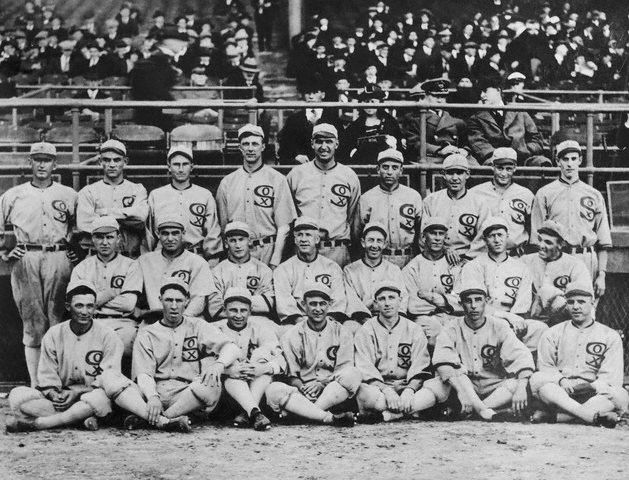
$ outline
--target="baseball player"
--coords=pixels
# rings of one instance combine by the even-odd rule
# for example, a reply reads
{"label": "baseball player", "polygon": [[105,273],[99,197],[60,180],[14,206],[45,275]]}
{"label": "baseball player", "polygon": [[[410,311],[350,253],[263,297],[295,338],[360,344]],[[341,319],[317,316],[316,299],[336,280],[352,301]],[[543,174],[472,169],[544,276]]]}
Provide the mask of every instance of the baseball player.
{"label": "baseball player", "polygon": [[[77,195],[75,191],[52,180],[52,173],[56,166],[56,150],[54,145],[42,142],[31,145],[29,161],[32,171],[32,181],[14,187],[5,192],[0,199],[0,252],[2,260],[10,265],[11,273],[11,282],[13,298],[23,323],[23,341],[26,361],[31,386],[36,387],[41,340],[48,327],[59,323],[62,319],[66,286],[70,278],[71,264],[67,254],[67,241],[73,228],[76,209]],[[7,233],[12,227],[15,238],[15,245],[10,242]]]}
{"label": "baseball player", "polygon": [[77,216],[77,226],[80,231],[90,232],[92,223],[98,216],[111,215],[119,221],[121,238],[120,253],[135,259],[144,251],[145,244],[146,222],[148,214],[147,192],[143,185],[131,182],[124,178],[124,168],[128,161],[126,147],[122,142],[112,139],[104,142],[100,147],[100,161],[104,174],[103,179],[81,189],[78,195]]}
{"label": "baseball player", "polygon": [[346,318],[347,302],[342,270],[337,263],[319,254],[318,249],[320,242],[320,231],[318,223],[309,217],[298,217],[294,225],[294,236],[297,253],[292,257],[278,266],[273,273],[273,279],[276,296],[276,307],[279,320],[281,325],[291,325],[302,319],[304,314],[303,303],[304,287],[308,284],[314,282],[326,285],[333,293],[331,302],[326,313],[338,320],[344,321]]}
{"label": "baseball player", "polygon": [[254,300],[248,289],[240,287],[228,287],[225,293],[224,300],[224,309],[227,318],[216,323],[216,327],[241,349],[239,359],[225,372],[228,376],[224,382],[225,391],[236,401],[244,412],[237,415],[233,420],[234,426],[243,426],[250,424],[256,430],[266,430],[270,428],[270,420],[260,412],[259,405],[266,389],[272,382],[273,376],[285,372],[286,364],[276,334],[263,323],[250,316]]}
{"label": "baseball player", "polygon": [[386,226],[387,232],[388,245],[383,254],[385,259],[402,269],[414,255],[414,247],[423,208],[421,196],[416,190],[400,184],[400,177],[403,173],[404,158],[402,153],[394,149],[388,149],[379,153],[377,171],[379,178],[379,184],[366,192],[361,196],[359,203],[359,231],[354,238],[360,238],[360,233],[366,224],[370,222],[378,222]]}
{"label": "baseball player", "polygon": [[339,144],[337,129],[332,125],[323,123],[313,126],[312,143],[315,154],[315,160],[294,167],[288,174],[287,179],[299,216],[308,216],[318,222],[322,236],[320,253],[338,263],[342,268],[350,262],[349,251],[351,233],[356,228],[354,222],[358,221],[358,208],[361,191],[358,177],[352,169],[337,162],[334,156]]}
{"label": "baseball player", "polygon": [[360,385],[361,379],[360,373],[353,364],[354,349],[351,333],[328,315],[331,302],[331,288],[320,282],[306,284],[303,290],[302,308],[306,316],[306,320],[290,328],[280,341],[287,364],[288,383],[274,382],[266,389],[267,404],[276,412],[287,412],[310,420],[341,426],[353,426],[355,421],[352,412],[346,412],[335,415],[329,412],[330,407],[339,406],[355,395]]}
{"label": "baseball player", "polygon": [[566,303],[564,292],[567,285],[572,282],[586,283],[591,280],[591,276],[581,259],[563,252],[565,241],[565,235],[563,227],[558,223],[547,219],[536,231],[537,243],[539,247],[538,253],[524,256],[522,260],[528,267],[532,273],[533,285],[533,304],[531,310],[531,317],[552,324],[566,319],[566,312],[564,308]]}
{"label": "baseball player", "polygon": [[434,347],[436,338],[441,329],[449,319],[452,312],[458,308],[458,297],[452,293],[453,287],[460,273],[460,266],[450,264],[447,260],[445,250],[445,241],[448,230],[447,221],[440,217],[424,217],[422,221],[422,242],[424,246],[423,252],[415,257],[402,271],[402,280],[408,291],[408,317],[413,321],[421,326],[430,346]]}
{"label": "baseball player", "polygon": [[272,322],[271,318],[275,316],[275,297],[273,285],[273,274],[270,268],[259,260],[250,255],[250,242],[251,230],[245,222],[230,222],[225,228],[224,235],[225,248],[227,252],[227,259],[222,261],[212,270],[212,274],[215,290],[208,298],[208,313],[212,319],[217,320],[225,318],[227,313],[224,308],[224,297],[229,287],[246,288],[251,293],[250,318],[254,318],[261,324],[267,323],[267,327],[275,328],[275,322],[271,325],[267,322]]}
{"label": "baseball player", "polygon": [[189,299],[186,303],[185,315],[192,317],[201,316],[205,308],[207,296],[213,294],[215,290],[208,264],[202,257],[186,250],[184,242],[184,236],[185,228],[180,217],[176,216],[167,216],[157,220],[157,230],[161,247],[156,251],[143,254],[138,260],[143,279],[145,295],[149,310],[141,312],[140,318],[147,321],[154,320],[160,316],[163,308],[160,299],[160,289],[165,277],[176,277],[182,279],[189,287]]}
{"label": "baseball player", "polygon": [[439,216],[446,219],[448,228],[446,240],[446,255],[449,262],[455,264],[466,261],[478,255],[484,248],[480,227],[489,215],[489,207],[481,197],[466,188],[466,183],[469,177],[469,166],[467,158],[459,154],[450,154],[443,162],[443,172],[446,188],[428,195],[425,199],[423,217]]}
{"label": "baseball player", "polygon": [[524,253],[525,247],[529,241],[530,219],[534,195],[530,190],[513,182],[513,176],[516,170],[517,162],[517,154],[514,149],[506,147],[500,147],[495,149],[490,159],[493,170],[493,180],[477,185],[469,190],[480,197],[490,208],[490,214],[494,216],[501,216],[506,220],[509,233],[507,247],[511,255],[520,256]]}
{"label": "baseball player", "polygon": [[567,140],[557,145],[557,163],[560,168],[560,178],[539,189],[535,197],[532,214],[532,243],[537,241],[535,234],[546,220],[552,220],[563,226],[565,244],[564,248],[567,253],[580,257],[588,269],[594,281],[594,290],[597,297],[601,297],[605,291],[605,278],[607,267],[607,249],[612,245],[606,208],[602,194],[594,188],[579,180],[579,167],[582,161],[581,149],[577,141]]}
{"label": "baseball player", "polygon": [[150,425],[159,426],[167,419],[183,419],[182,424],[187,424],[187,414],[200,410],[211,411],[218,402],[222,391],[221,376],[241,355],[239,347],[213,325],[200,318],[188,316],[185,312],[190,296],[187,283],[179,277],[166,277],[160,286],[159,297],[162,308],[162,318],[157,322],[141,328],[134,344],[133,357],[133,375],[142,396],[139,396],[136,388],[127,389],[129,397],[122,401],[118,395],[118,404],[133,414],[125,419],[125,428],[133,429],[143,425],[146,419]]}
{"label": "baseball player", "polygon": [[[361,324],[377,313],[377,307],[374,301],[374,292],[378,283],[385,280],[398,282],[402,285],[400,268],[383,258],[382,252],[387,248],[387,233],[386,228],[383,224],[376,222],[369,222],[364,227],[361,237],[361,244],[363,248],[363,257],[345,267],[343,273],[347,298],[347,314],[352,320]],[[405,286],[401,289],[401,311],[406,312],[408,297]]]}
{"label": "baseball player", "polygon": [[[6,419],[7,432],[30,431],[56,428],[82,422],[87,429],[95,430],[99,427],[96,417],[103,417],[111,413],[110,387],[124,380],[119,371],[123,349],[122,342],[112,330],[93,321],[92,317],[95,310],[97,294],[94,287],[86,282],[69,283],[66,306],[72,319],[50,327],[43,337],[37,375],[37,387],[16,387],[9,393],[9,404],[13,414]],[[103,376],[107,376],[113,381],[103,382]]]}
{"label": "baseball player", "polygon": [[263,164],[262,153],[264,149],[264,131],[258,126],[248,124],[239,129],[238,136],[244,165],[225,177],[220,183],[216,196],[219,216],[222,229],[230,222],[240,221],[249,225],[252,230],[251,241],[251,255],[274,269],[282,260],[282,255],[290,224],[296,217],[295,208],[286,178],[274,169]]}
{"label": "baseball player", "polygon": [[111,216],[97,217],[92,224],[91,239],[96,254],[87,257],[72,270],[71,278],[72,282],[82,281],[91,283],[96,288],[96,309],[93,316],[95,323],[106,326],[115,331],[123,342],[124,350],[123,355],[130,359],[134,340],[137,333],[138,325],[133,316],[138,297],[142,293],[143,283],[142,275],[137,261],[124,256],[118,253],[117,249],[120,237],[118,220]]}
{"label": "baseball player", "polygon": [[192,183],[190,177],[193,167],[193,154],[191,148],[187,146],[173,146],[169,151],[167,157],[171,183],[151,191],[148,198],[149,213],[147,225],[147,238],[149,245],[149,249],[153,250],[157,244],[156,220],[165,216],[179,216],[185,229],[185,239],[186,247],[189,251],[201,255],[209,261],[211,266],[215,266],[222,251],[222,246],[216,204],[211,192],[206,189]]}
{"label": "baseball player", "polygon": [[495,421],[504,420],[511,417],[495,410],[511,406],[515,414],[522,414],[528,405],[527,394],[528,380],[535,368],[531,353],[503,320],[494,318],[485,312],[487,292],[481,287],[467,287],[462,290],[460,296],[465,316],[451,322],[443,328],[438,337],[432,359],[438,376],[425,382],[419,393],[421,405],[428,407],[447,400],[453,387],[461,404],[463,414],[469,414],[473,412],[485,421]]}
{"label": "baseball player", "polygon": [[416,392],[421,389],[423,382],[431,376],[428,370],[430,363],[427,340],[420,326],[400,315],[401,295],[402,291],[396,282],[385,280],[377,285],[374,295],[374,300],[377,305],[378,314],[367,321],[355,334],[355,357],[356,365],[362,376],[362,382],[357,394],[359,413],[358,421],[368,423],[379,421],[391,421],[424,409],[423,405],[415,402]]}
{"label": "baseball player", "polygon": [[541,337],[538,353],[538,372],[531,377],[530,384],[532,393],[549,407],[547,412],[539,411],[533,415],[533,421],[570,421],[577,419],[589,424],[600,425],[610,428],[615,427],[623,413],[629,407],[629,394],[623,387],[623,351],[622,340],[616,331],[599,323],[593,318],[594,306],[594,293],[590,281],[583,283],[570,283],[566,288],[567,310],[570,315],[570,319],[551,328]]}

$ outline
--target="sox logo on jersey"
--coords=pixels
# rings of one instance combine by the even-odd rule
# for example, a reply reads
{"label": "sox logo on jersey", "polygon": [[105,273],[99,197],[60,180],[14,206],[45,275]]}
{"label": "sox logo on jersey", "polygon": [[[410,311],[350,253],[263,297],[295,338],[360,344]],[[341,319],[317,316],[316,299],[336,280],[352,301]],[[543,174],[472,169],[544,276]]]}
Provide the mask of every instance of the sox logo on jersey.
{"label": "sox logo on jersey", "polygon": [[580,204],[582,208],[580,212],[580,216],[588,221],[592,221],[594,218],[596,213],[595,204],[595,199],[590,196],[585,196],[580,198]]}
{"label": "sox logo on jersey", "polygon": [[99,350],[92,350],[87,352],[85,358],[85,362],[92,367],[92,371],[86,371],[85,374],[91,377],[96,377],[101,374],[103,370],[100,366],[103,356],[103,351]]}
{"label": "sox logo on jersey", "polygon": [[274,202],[274,188],[269,185],[258,185],[254,190],[254,194],[256,197],[254,200],[254,205],[263,208],[273,208]]}
{"label": "sox logo on jersey", "polygon": [[464,214],[459,217],[459,223],[463,228],[458,232],[462,235],[470,240],[474,239],[476,235],[477,231],[478,215],[470,214]]}
{"label": "sox logo on jersey", "polygon": [[512,221],[516,224],[521,225],[525,224],[527,204],[523,200],[515,198],[510,201],[509,206],[513,212],[511,216]]}
{"label": "sox logo on jersey", "polygon": [[338,198],[335,200],[330,200],[332,204],[338,207],[345,207],[349,204],[351,190],[349,184],[336,184],[331,187],[331,193]]}
{"label": "sox logo on jersey", "polygon": [[68,223],[68,208],[65,202],[61,200],[54,200],[51,204],[52,207],[56,212],[53,217],[55,220],[61,223]]}
{"label": "sox logo on jersey", "polygon": [[400,227],[404,230],[412,233],[414,229],[416,212],[414,206],[410,204],[402,204],[399,209],[399,213],[401,217]]}
{"label": "sox logo on jersey", "polygon": [[199,203],[193,203],[189,205],[189,210],[193,217],[190,221],[190,225],[197,227],[202,227],[204,224],[207,211],[206,209],[206,205]]}

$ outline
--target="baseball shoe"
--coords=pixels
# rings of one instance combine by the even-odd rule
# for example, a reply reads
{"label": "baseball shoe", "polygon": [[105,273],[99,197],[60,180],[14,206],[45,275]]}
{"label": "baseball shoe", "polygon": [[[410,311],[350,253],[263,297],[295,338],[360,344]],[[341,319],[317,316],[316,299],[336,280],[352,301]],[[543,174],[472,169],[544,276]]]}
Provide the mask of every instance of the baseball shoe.
{"label": "baseball shoe", "polygon": [[163,430],[171,432],[181,432],[186,433],[192,430],[190,421],[187,415],[181,415],[183,416],[176,417],[171,419],[168,424],[164,425]]}
{"label": "baseball shoe", "polygon": [[533,412],[530,417],[530,421],[532,424],[547,423],[556,423],[557,415],[555,411],[550,411],[545,409],[541,409]]}
{"label": "baseball shoe", "polygon": [[385,421],[384,420],[382,412],[366,412],[364,413],[358,413],[355,417],[356,423],[363,424],[377,424]]}
{"label": "baseball shoe", "polygon": [[148,428],[149,425],[147,421],[136,415],[130,414],[125,417],[123,421],[123,428],[126,430],[132,430],[143,429]]}
{"label": "baseball shoe", "polygon": [[271,429],[271,421],[258,409],[256,408],[252,410],[250,417],[250,422],[255,431],[265,431]]}
{"label": "baseball shoe", "polygon": [[340,427],[353,427],[356,423],[353,412],[343,412],[345,413],[333,414],[332,425]]}
{"label": "baseball shoe", "polygon": [[86,430],[93,431],[97,431],[99,428],[98,419],[94,416],[90,416],[83,421],[83,425]]}
{"label": "baseball shoe", "polygon": [[5,427],[7,433],[26,432],[36,431],[35,425],[35,421],[32,419],[28,419],[24,417],[20,417],[9,415],[6,418]]}
{"label": "baseball shoe", "polygon": [[243,412],[234,417],[234,418],[232,422],[234,427],[240,428],[244,428],[249,426],[249,420],[247,416],[244,412]]}
{"label": "baseball shoe", "polygon": [[614,412],[599,412],[595,414],[593,421],[594,425],[602,426],[606,428],[615,428],[620,421],[620,417]]}
{"label": "baseball shoe", "polygon": [[521,418],[516,415],[510,410],[503,410],[505,411],[500,411],[496,413],[491,417],[490,422],[504,422],[515,423],[521,421]]}

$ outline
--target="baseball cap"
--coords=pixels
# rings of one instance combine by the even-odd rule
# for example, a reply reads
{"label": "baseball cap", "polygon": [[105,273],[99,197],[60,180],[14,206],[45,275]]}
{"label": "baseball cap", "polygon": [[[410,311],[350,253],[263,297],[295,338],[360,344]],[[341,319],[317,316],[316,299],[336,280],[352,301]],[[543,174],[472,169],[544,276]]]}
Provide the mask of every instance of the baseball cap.
{"label": "baseball cap", "polygon": [[76,294],[80,294],[78,290],[85,292],[85,293],[90,292],[97,297],[96,288],[94,284],[88,280],[82,279],[74,279],[69,282],[66,288],[66,300],[68,301]]}
{"label": "baseball cap", "polygon": [[397,283],[392,280],[383,280],[377,283],[376,288],[374,292],[374,298],[378,296],[382,291],[394,291],[401,295],[401,288]]}
{"label": "baseball cap", "polygon": [[98,233],[107,233],[119,230],[119,226],[118,222],[115,217],[108,215],[98,217],[92,222],[91,229],[91,234]]}
{"label": "baseball cap", "polygon": [[229,287],[226,291],[224,295],[224,304],[226,304],[230,301],[238,300],[251,305],[252,301],[252,297],[248,289],[240,287]]}
{"label": "baseball cap", "polygon": [[312,138],[321,137],[329,137],[338,138],[338,132],[335,126],[327,123],[322,123],[314,126],[312,133]]}
{"label": "baseball cap", "polygon": [[574,152],[581,153],[581,149],[579,143],[574,140],[566,140],[559,143],[556,148],[557,153],[557,157],[560,157],[568,153]]}
{"label": "baseball cap", "polygon": [[503,217],[499,216],[491,216],[484,222],[481,229],[483,236],[488,235],[493,230],[500,228],[502,228],[508,232],[509,231],[507,222]]}
{"label": "baseball cap", "polygon": [[157,224],[157,229],[159,230],[163,228],[179,228],[183,230],[186,229],[181,219],[178,215],[174,215],[170,214],[171,215],[165,215],[161,218],[158,219]]}
{"label": "baseball cap", "polygon": [[469,171],[469,163],[466,157],[458,153],[454,153],[445,158],[443,165],[443,171],[452,170],[462,170]]}
{"label": "baseball cap", "polygon": [[238,130],[238,138],[239,140],[246,136],[258,136],[264,139],[265,137],[264,133],[261,127],[251,124],[246,124]]}
{"label": "baseball cap", "polygon": [[422,233],[425,233],[426,231],[442,229],[440,230],[448,230],[447,222],[444,217],[434,216],[432,217],[426,217],[422,219],[421,228],[422,226]]}
{"label": "baseball cap", "polygon": [[467,285],[460,291],[459,295],[460,299],[462,299],[470,295],[477,294],[487,296],[487,293],[485,289],[476,285],[472,286],[473,285]]}
{"label": "baseball cap", "polygon": [[301,216],[303,217],[298,217],[295,221],[294,227],[294,231],[312,229],[319,230],[319,226],[317,221],[311,218],[306,216]]}
{"label": "baseball cap", "polygon": [[489,163],[494,165],[503,164],[510,164],[517,165],[517,152],[513,148],[507,147],[500,147],[495,149],[489,159]]}
{"label": "baseball cap", "polygon": [[53,144],[46,142],[38,142],[31,145],[30,152],[30,157],[38,156],[54,158],[56,157],[56,148]]}
{"label": "baseball cap", "polygon": [[174,276],[168,276],[170,277],[165,277],[162,281],[160,288],[160,295],[162,295],[166,290],[171,288],[176,289],[183,293],[184,295],[189,296],[189,287],[187,283],[182,279],[178,277]]}
{"label": "baseball cap", "polygon": [[182,144],[178,145],[172,146],[168,152],[167,157],[167,163],[176,155],[180,155],[186,158],[192,162],[193,160],[193,153],[191,147]]}
{"label": "baseball cap", "polygon": [[127,151],[125,145],[121,142],[114,139],[110,139],[102,143],[99,150],[101,154],[107,152],[113,152],[123,156],[127,156]]}
{"label": "baseball cap", "polygon": [[465,41],[464,47],[465,49],[470,48],[478,48],[478,43],[474,41],[467,41],[466,43]]}
{"label": "baseball cap", "polygon": [[555,236],[563,240],[565,239],[565,233],[563,227],[558,223],[552,220],[545,220],[542,224],[540,228],[538,229],[538,233],[544,233]]}
{"label": "baseball cap", "polygon": [[512,84],[515,84],[526,81],[526,76],[523,74],[519,72],[514,72],[507,76],[507,81]]}
{"label": "baseball cap", "polygon": [[331,300],[331,289],[326,285],[320,282],[310,282],[306,284],[303,293],[303,298],[312,297],[310,296],[320,295],[325,298],[329,301]]}
{"label": "baseball cap", "polygon": [[224,231],[224,236],[227,237],[232,235],[240,234],[245,236],[250,237],[252,232],[247,223],[240,221],[234,221],[227,224]]}
{"label": "baseball cap", "polygon": [[565,292],[565,298],[578,295],[589,296],[593,297],[594,294],[591,282],[577,281],[569,283],[566,287]]}
{"label": "baseball cap", "polygon": [[379,153],[377,158],[377,162],[380,163],[386,161],[396,161],[402,164],[404,163],[404,159],[403,154],[399,151],[390,147],[389,149],[384,150]]}
{"label": "baseball cap", "polygon": [[377,230],[381,232],[384,236],[386,240],[388,235],[387,232],[386,228],[382,223],[373,221],[375,222],[370,222],[365,225],[363,229],[362,236],[364,238],[370,230]]}

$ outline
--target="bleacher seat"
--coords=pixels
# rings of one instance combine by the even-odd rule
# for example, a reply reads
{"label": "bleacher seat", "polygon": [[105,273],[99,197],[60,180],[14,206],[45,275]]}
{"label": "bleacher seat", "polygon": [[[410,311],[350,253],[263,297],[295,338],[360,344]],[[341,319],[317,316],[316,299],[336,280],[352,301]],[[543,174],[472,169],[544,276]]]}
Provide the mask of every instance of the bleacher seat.
{"label": "bleacher seat", "polygon": [[[57,126],[50,129],[45,135],[46,141],[53,143],[72,143],[73,139],[72,126]],[[100,139],[98,133],[92,128],[84,126],[78,126],[78,136],[80,144],[98,143]]]}
{"label": "bleacher seat", "polygon": [[183,144],[192,148],[195,156],[195,162],[200,163],[220,164],[223,163],[223,152],[224,142],[223,133],[220,128],[212,125],[192,124],[186,124],[175,128],[171,131],[170,138],[171,146]]}
{"label": "bleacher seat", "polygon": [[14,126],[2,125],[0,128],[0,144],[4,143],[15,144],[23,144],[30,147],[30,144],[40,140],[40,134],[38,130],[27,126],[15,127]]}
{"label": "bleacher seat", "polygon": [[24,73],[20,73],[12,77],[12,78],[16,85],[22,84],[25,85],[34,85],[38,83],[39,79],[37,75]]}
{"label": "bleacher seat", "polygon": [[154,126],[131,124],[126,124],[122,125],[117,125],[112,132],[112,137],[125,143],[132,163],[141,164],[162,164],[164,161],[166,145],[166,134],[159,128]]}
{"label": "bleacher seat", "polygon": [[69,85],[69,77],[64,74],[51,74],[45,75],[40,79],[42,84],[65,85]]}

